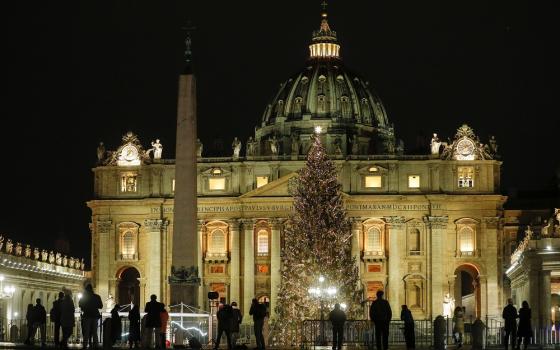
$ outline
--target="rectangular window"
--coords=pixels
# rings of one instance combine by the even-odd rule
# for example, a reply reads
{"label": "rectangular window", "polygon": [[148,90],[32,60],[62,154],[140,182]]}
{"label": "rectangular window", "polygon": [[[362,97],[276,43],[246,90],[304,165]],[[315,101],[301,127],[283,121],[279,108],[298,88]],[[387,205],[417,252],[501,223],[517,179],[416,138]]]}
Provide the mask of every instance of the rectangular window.
{"label": "rectangular window", "polygon": [[220,303],[226,303],[226,291],[225,284],[223,283],[211,283],[210,285],[210,289],[213,291],[218,292],[219,296]]}
{"label": "rectangular window", "polygon": [[257,176],[256,179],[256,187],[259,188],[267,184],[268,184],[269,181],[268,176]]}
{"label": "rectangular window", "polygon": [[411,188],[420,188],[420,176],[418,175],[409,175],[408,178],[408,187]]}
{"label": "rectangular window", "polygon": [[381,188],[382,186],[382,180],[380,175],[367,175],[369,176],[365,176],[365,188]]}
{"label": "rectangular window", "polygon": [[474,187],[474,167],[458,167],[458,187],[461,188],[470,188]]}
{"label": "rectangular window", "polygon": [[225,190],[225,178],[221,177],[217,177],[219,178],[209,178],[209,190],[215,191],[220,190]]}
{"label": "rectangular window", "polygon": [[125,173],[121,175],[121,192],[132,193],[137,192],[137,174],[133,173]]}

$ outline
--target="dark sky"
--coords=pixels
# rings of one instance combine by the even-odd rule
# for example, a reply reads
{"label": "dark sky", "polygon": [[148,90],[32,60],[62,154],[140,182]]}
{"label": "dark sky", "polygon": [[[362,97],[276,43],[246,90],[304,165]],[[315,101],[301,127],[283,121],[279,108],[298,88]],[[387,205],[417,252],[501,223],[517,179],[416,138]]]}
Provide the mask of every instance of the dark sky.
{"label": "dark sky", "polygon": [[[174,156],[177,75],[182,69],[183,35],[180,27],[190,18],[197,27],[194,46],[198,84],[199,135],[209,151],[214,139],[223,139],[227,146],[235,135],[245,140],[253,132],[267,103],[283,81],[301,69],[307,57],[311,32],[319,27],[319,1],[170,1],[144,2],[132,0],[105,2],[19,2],[15,11],[4,11],[9,20],[3,23],[3,51],[10,64],[5,64],[9,89],[2,118],[3,164],[0,173],[4,207],[0,212],[0,233],[50,249],[60,234],[69,239],[73,255],[89,256],[89,211],[84,202],[92,198],[92,175],[96,146],[101,139],[113,150],[128,129],[137,133],[146,146],[158,136],[164,146],[163,158]],[[502,181],[504,194],[511,188],[548,189],[553,183],[554,173],[559,164],[557,137],[560,128],[557,110],[552,108],[557,88],[550,88],[545,54],[556,41],[547,39],[555,22],[546,18],[551,9],[531,7],[529,1],[369,1],[335,0],[328,6],[331,27],[339,33],[345,65],[367,77],[383,101],[391,121],[409,149],[414,147],[417,134],[436,132],[445,139],[466,121],[483,140],[495,134],[504,160]]]}

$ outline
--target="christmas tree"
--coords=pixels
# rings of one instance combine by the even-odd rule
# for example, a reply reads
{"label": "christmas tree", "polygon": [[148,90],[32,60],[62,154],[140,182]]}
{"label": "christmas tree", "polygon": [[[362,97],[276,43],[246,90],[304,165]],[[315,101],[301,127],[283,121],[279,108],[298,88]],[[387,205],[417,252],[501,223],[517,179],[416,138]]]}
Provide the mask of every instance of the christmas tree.
{"label": "christmas tree", "polygon": [[[329,160],[319,137],[315,136],[310,150],[305,168],[300,169],[291,190],[294,200],[294,213],[289,220],[284,233],[284,243],[282,259],[281,281],[276,312],[278,316],[276,327],[277,335],[276,340],[292,345],[300,342],[298,331],[305,319],[320,319],[320,297],[311,293],[313,288],[332,286],[336,288],[336,295],[328,296],[325,313],[326,318],[330,306],[336,302],[346,305],[348,318],[355,316],[359,306],[361,291],[358,290],[358,272],[355,259],[351,256],[351,223],[347,217],[343,204],[341,189],[334,164]],[[318,282],[320,275],[324,280],[323,284]]]}

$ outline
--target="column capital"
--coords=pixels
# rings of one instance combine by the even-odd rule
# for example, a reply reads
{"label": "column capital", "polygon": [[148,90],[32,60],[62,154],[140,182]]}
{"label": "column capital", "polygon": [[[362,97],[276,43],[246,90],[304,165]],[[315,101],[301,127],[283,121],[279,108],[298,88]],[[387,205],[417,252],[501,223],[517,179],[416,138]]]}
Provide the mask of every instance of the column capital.
{"label": "column capital", "polygon": [[448,216],[425,216],[423,221],[433,229],[445,229],[447,228],[448,220]]}
{"label": "column capital", "polygon": [[169,223],[169,221],[165,219],[164,220],[160,219],[145,219],[144,222],[144,226],[146,226],[149,232],[157,232],[166,229]]}
{"label": "column capital", "polygon": [[253,229],[256,222],[256,219],[242,218],[237,220],[243,225],[244,230]]}
{"label": "column capital", "polygon": [[110,233],[110,231],[112,227],[112,220],[98,220],[96,224],[97,232],[98,233]]}
{"label": "column capital", "polygon": [[386,222],[390,227],[391,228],[398,229],[402,229],[403,226],[406,220],[404,216],[385,216],[384,218]]}
{"label": "column capital", "polygon": [[227,222],[230,228],[230,230],[235,231],[239,231],[240,227],[241,221],[240,219],[229,219],[225,222]]}
{"label": "column capital", "polygon": [[500,223],[500,217],[483,217],[483,221],[486,226],[486,228],[492,229],[496,229],[497,228],[499,223]]}
{"label": "column capital", "polygon": [[286,220],[285,218],[271,218],[268,220],[272,230],[277,230],[281,229],[283,225]]}

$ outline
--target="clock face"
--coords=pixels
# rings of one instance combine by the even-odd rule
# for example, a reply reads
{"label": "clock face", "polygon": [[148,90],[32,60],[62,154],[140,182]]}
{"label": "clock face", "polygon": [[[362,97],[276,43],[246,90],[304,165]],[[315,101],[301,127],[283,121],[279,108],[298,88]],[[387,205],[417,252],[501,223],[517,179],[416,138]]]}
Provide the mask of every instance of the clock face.
{"label": "clock face", "polygon": [[128,161],[130,161],[134,160],[138,158],[138,149],[135,147],[131,145],[127,145],[129,146],[126,146],[122,149],[121,154],[122,158]]}
{"label": "clock face", "polygon": [[475,148],[474,144],[471,140],[465,139],[458,141],[456,148],[457,153],[459,157],[458,158],[466,159],[473,155],[474,153],[474,148]]}

